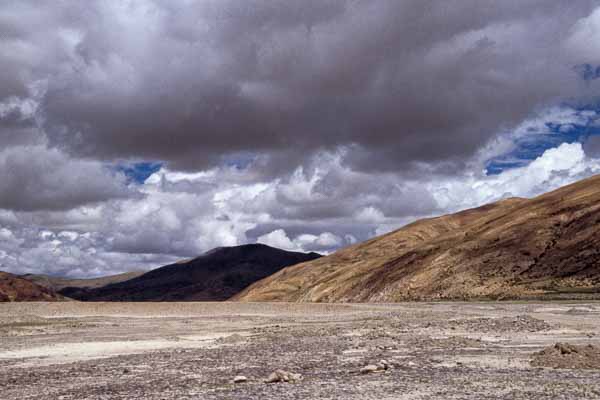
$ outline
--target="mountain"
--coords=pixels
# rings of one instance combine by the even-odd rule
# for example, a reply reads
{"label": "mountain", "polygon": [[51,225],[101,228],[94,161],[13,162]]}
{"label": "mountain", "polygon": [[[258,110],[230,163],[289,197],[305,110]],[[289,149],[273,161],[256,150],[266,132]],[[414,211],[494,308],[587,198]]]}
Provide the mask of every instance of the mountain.
{"label": "mountain", "polygon": [[532,199],[512,198],[450,215],[417,221],[398,230],[337,252],[329,256],[287,268],[251,286],[232,299],[242,301],[343,302],[393,302],[407,300],[474,299],[564,298],[600,297],[600,174]]}
{"label": "mountain", "polygon": [[125,273],[96,278],[84,279],[72,279],[57,277],[53,277],[48,275],[38,274],[26,274],[19,276],[22,278],[44,287],[49,288],[57,292],[66,289],[74,291],[82,289],[98,288],[109,284],[122,282],[142,275],[145,271],[133,271]]}
{"label": "mountain", "polygon": [[15,275],[5,272],[0,271],[0,302],[15,301],[54,301],[65,300],[62,296],[58,295],[52,290],[36,284]]}
{"label": "mountain", "polygon": [[284,267],[318,258],[320,254],[290,252],[259,244],[251,244],[233,247],[223,247],[212,250],[197,258],[161,267],[130,280],[101,287],[70,292],[66,288],[59,292],[66,296],[85,301],[215,301],[226,300],[251,284],[278,271]]}

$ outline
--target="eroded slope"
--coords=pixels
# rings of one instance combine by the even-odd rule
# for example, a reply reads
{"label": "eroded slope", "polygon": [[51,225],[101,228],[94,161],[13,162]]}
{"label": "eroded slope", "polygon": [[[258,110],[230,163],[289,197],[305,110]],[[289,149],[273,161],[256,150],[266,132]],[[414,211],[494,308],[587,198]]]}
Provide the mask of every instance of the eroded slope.
{"label": "eroded slope", "polygon": [[464,299],[482,298],[569,297],[589,296],[600,291],[600,176],[595,176],[530,200],[513,198],[454,214],[415,222],[391,233],[339,251],[330,256],[287,268],[249,287],[233,299],[243,301],[379,302],[411,300]]}
{"label": "eroded slope", "polygon": [[36,284],[12,274],[0,271],[0,302],[17,301],[52,301],[63,300],[62,296],[58,295],[52,290]]}

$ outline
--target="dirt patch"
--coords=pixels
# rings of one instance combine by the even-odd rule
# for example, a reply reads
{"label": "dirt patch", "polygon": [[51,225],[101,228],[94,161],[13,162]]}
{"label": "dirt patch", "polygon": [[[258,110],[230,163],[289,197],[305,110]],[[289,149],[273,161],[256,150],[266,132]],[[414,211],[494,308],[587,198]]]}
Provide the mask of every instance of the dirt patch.
{"label": "dirt patch", "polygon": [[[567,369],[539,368],[530,364],[532,353],[558,342],[600,345],[590,334],[600,337],[600,318],[570,315],[569,308],[599,308],[599,303],[443,303],[360,304],[200,303],[101,303],[62,302],[58,303],[0,303],[0,399],[5,400],[107,400],[143,399],[148,400],[248,400],[336,399],[355,400],[440,400],[524,399],[531,400],[577,399],[600,400],[599,370],[584,368]],[[270,384],[264,382],[278,369],[301,375],[302,379],[282,379]],[[482,333],[492,329],[506,330],[499,339],[497,332]],[[375,367],[374,373],[360,373],[370,365]],[[533,333],[529,330],[543,330],[552,325],[552,330]],[[1,333],[2,324],[11,332]]]}
{"label": "dirt patch", "polygon": [[450,321],[449,325],[451,329],[462,329],[469,331],[489,333],[493,332],[497,333],[516,332],[538,332],[551,330],[552,326],[546,322],[527,315],[519,315],[512,317],[488,318],[463,319],[461,320]]}
{"label": "dirt patch", "polygon": [[12,315],[8,316],[0,316],[0,327],[11,327],[22,326],[43,325],[47,324],[47,319],[39,316],[31,315]]}
{"label": "dirt patch", "polygon": [[553,346],[548,347],[539,352],[535,353],[531,362],[531,366],[542,367],[548,367],[560,369],[600,369],[600,347],[591,345],[579,346],[566,343],[558,343]]}
{"label": "dirt patch", "polygon": [[479,348],[484,346],[484,344],[481,340],[458,336],[451,336],[453,337],[441,338],[432,338],[430,341],[430,347],[438,347],[446,349],[454,349],[475,348]]}
{"label": "dirt patch", "polygon": [[241,343],[246,341],[246,338],[240,334],[234,333],[234,334],[221,338],[217,339],[217,343],[222,344],[236,344]]}

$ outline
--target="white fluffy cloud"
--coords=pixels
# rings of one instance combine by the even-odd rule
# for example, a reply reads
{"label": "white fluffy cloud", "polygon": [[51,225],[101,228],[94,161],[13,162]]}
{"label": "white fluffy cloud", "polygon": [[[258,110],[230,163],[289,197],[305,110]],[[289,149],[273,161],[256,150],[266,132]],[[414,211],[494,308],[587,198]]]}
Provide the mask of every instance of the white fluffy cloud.
{"label": "white fluffy cloud", "polygon": [[315,251],[326,253],[396,228],[415,219],[476,206],[510,196],[530,197],[600,172],[600,159],[586,155],[581,144],[576,142],[549,149],[526,166],[506,170],[498,175],[486,175],[481,169],[454,176],[431,176],[427,181],[406,179],[401,184],[386,174],[366,177],[343,164],[343,153],[323,154],[315,157],[314,164],[300,168],[288,176],[261,182],[244,182],[244,171],[235,167],[225,167],[189,174],[161,169],[136,190],[139,195],[126,199],[115,199],[96,205],[77,207],[71,210],[46,212],[2,211],[0,215],[0,269],[18,272],[45,272],[63,275],[81,276],[98,275],[154,266],[197,255],[214,247],[256,242],[294,251]]}
{"label": "white fluffy cloud", "polygon": [[[292,251],[319,251],[323,253],[329,253],[332,249],[336,249],[344,243],[342,239],[336,235],[329,232],[324,232],[318,235],[310,234],[303,234],[299,235],[293,239],[290,239],[284,229],[278,229],[269,233],[259,236],[256,241],[259,243]],[[350,243],[349,238],[346,242]]]}
{"label": "white fluffy cloud", "polygon": [[281,248],[287,250],[298,250],[298,248],[289,238],[286,233],[283,229],[277,229],[267,234],[259,236],[257,239],[257,243],[260,243],[275,247]]}
{"label": "white fluffy cloud", "polygon": [[600,173],[600,159],[586,156],[581,143],[564,143],[557,147],[547,150],[539,157],[526,166],[507,170],[497,175],[488,176],[479,174],[459,177],[446,181],[428,183],[429,189],[442,209],[452,211],[473,207],[503,198],[510,197],[532,197],[568,184],[589,176]]}

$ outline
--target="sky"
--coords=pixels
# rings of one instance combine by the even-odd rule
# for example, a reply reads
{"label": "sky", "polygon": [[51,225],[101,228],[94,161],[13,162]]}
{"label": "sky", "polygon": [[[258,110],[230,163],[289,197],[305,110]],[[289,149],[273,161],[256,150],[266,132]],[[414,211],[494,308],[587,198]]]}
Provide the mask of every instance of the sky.
{"label": "sky", "polygon": [[74,277],[90,277],[155,267],[199,255],[213,248],[259,242],[290,250],[328,253],[400,227],[416,219],[445,214],[514,196],[531,197],[600,172],[600,0],[547,1],[425,0],[177,0],[71,1],[3,0],[0,7],[0,270]]}

